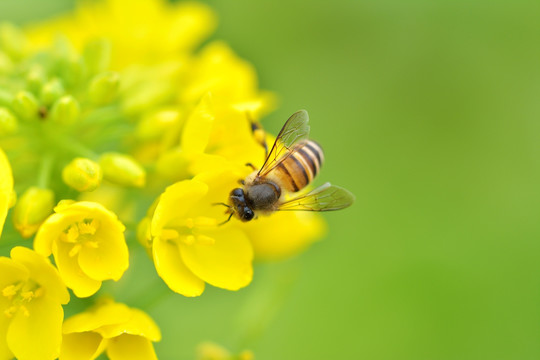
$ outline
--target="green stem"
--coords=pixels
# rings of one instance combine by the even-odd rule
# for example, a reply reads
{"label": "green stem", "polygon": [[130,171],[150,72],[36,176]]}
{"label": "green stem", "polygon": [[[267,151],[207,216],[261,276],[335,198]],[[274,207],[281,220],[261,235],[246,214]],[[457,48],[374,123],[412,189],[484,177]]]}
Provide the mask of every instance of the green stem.
{"label": "green stem", "polygon": [[37,182],[38,187],[43,188],[43,189],[48,188],[49,183],[53,167],[54,160],[54,156],[50,153],[46,153],[42,159]]}
{"label": "green stem", "polygon": [[97,160],[99,157],[99,155],[93,151],[77,141],[71,138],[67,139],[63,137],[53,134],[51,137],[55,144],[61,149],[69,152],[76,155],[92,159],[93,160]]}

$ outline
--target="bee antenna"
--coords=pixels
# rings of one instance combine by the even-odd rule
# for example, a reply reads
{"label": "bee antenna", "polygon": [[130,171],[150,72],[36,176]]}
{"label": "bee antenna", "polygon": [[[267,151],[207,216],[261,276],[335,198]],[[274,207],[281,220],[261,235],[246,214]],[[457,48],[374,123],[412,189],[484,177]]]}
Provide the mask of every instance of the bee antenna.
{"label": "bee antenna", "polygon": [[225,224],[230,221],[231,217],[233,216],[234,212],[231,212],[228,218],[226,219],[228,220],[222,221],[224,222],[218,224],[218,226],[224,225]]}

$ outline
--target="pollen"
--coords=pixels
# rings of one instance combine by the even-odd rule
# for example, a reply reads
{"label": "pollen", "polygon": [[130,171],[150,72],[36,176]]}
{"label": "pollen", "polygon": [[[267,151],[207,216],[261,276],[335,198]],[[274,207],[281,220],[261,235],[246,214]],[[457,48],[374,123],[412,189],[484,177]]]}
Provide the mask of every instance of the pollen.
{"label": "pollen", "polygon": [[196,239],[199,244],[206,245],[214,245],[215,243],[215,239],[211,237],[204,235],[198,235],[197,234]]}
{"label": "pollen", "polygon": [[204,227],[202,228],[216,227],[218,223],[217,219],[216,218],[200,216],[200,217],[195,218],[195,226],[199,228]]}
{"label": "pollen", "polygon": [[[62,234],[59,238],[63,241],[74,244],[84,242],[87,246],[95,248],[99,247],[97,241],[93,240],[92,239],[97,232],[99,228],[99,221],[95,219],[85,219],[85,220],[71,224]],[[80,244],[78,247],[77,245],[70,251],[70,256],[74,256],[78,253],[80,249]]]}
{"label": "pollen", "polygon": [[86,220],[82,222],[78,223],[78,229],[80,234],[83,235],[94,235],[98,229],[99,227],[99,223],[97,219],[93,219],[89,220]]}
{"label": "pollen", "polygon": [[81,248],[82,248],[81,244],[75,244],[71,250],[69,252],[69,256],[72,257],[73,257],[79,254]]}
{"label": "pollen", "polygon": [[15,285],[12,284],[5,287],[2,291],[2,295],[5,297],[11,298],[12,297],[17,294],[17,293],[21,286],[21,284]]}
{"label": "pollen", "polygon": [[182,238],[183,242],[188,245],[191,245],[196,242],[195,241],[196,239],[194,235],[188,235]]}

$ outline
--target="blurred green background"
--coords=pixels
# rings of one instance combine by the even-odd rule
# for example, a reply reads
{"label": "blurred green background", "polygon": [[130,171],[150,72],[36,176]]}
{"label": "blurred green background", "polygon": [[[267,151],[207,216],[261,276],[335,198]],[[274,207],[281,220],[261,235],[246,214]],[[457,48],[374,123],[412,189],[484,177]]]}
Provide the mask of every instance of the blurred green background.
{"label": "blurred green background", "polygon": [[[156,346],[160,359],[192,359],[197,342],[210,339],[234,350],[253,349],[257,360],[340,359],[538,359],[540,355],[540,65],[540,4],[529,1],[431,1],[365,0],[209,1],[221,19],[215,38],[224,39],[243,57],[257,66],[261,87],[278,92],[282,105],[264,123],[275,134],[290,113],[303,107],[311,113],[312,137],[325,147],[327,162],[318,182],[331,181],[353,191],[358,199],[351,209],[326,215],[331,228],[328,237],[297,258],[278,263],[257,266],[253,285],[236,293],[212,289],[196,300],[173,295],[148,303],[149,313],[159,322],[165,338]],[[72,0],[4,0],[0,2],[0,19],[22,23],[47,17],[73,7]],[[153,270],[150,262],[143,262],[138,274]]]}

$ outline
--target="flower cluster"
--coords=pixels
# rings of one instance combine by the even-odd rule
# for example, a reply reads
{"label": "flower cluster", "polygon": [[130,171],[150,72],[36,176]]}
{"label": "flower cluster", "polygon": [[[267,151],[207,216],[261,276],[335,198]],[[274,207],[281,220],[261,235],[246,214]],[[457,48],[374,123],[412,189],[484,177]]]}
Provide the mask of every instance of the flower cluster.
{"label": "flower cluster", "polygon": [[13,226],[6,225],[0,241],[12,247],[11,257],[0,257],[0,311],[0,358],[37,359],[94,359],[105,351],[110,359],[156,358],[152,344],[161,337],[158,327],[145,313],[111,301],[102,301],[87,310],[64,321],[62,306],[69,306],[68,287],[78,299],[98,296],[104,280],[118,281],[129,267],[129,246],[137,246],[134,237],[146,248],[159,276],[173,292],[191,297],[202,295],[206,284],[233,291],[249,285],[253,277],[253,260],[272,260],[296,254],[320,237],[326,227],[318,214],[283,212],[248,223],[233,220],[225,224],[224,208],[213,204],[226,202],[230,191],[251,171],[245,164],[263,165],[265,151],[252,133],[250,121],[258,121],[275,107],[275,95],[259,89],[254,68],[235,54],[227,44],[216,40],[199,49],[201,42],[215,28],[215,16],[207,6],[193,3],[170,4],[160,0],[108,0],[81,3],[74,13],[20,30],[9,24],[0,24],[0,234],[7,219]]}

